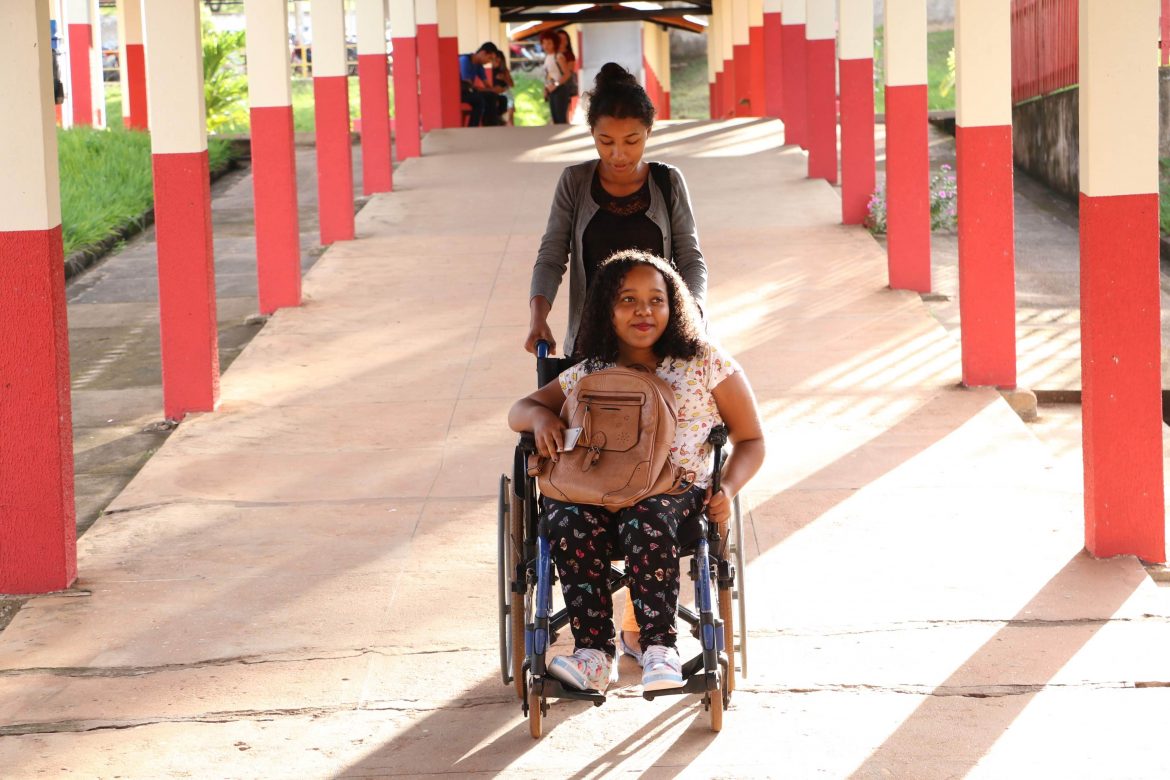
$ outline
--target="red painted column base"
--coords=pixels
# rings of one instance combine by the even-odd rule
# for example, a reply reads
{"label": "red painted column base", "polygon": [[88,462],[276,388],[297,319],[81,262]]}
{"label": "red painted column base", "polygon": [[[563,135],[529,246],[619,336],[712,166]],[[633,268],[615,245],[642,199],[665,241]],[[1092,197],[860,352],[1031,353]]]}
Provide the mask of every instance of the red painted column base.
{"label": "red painted column base", "polygon": [[72,103],[72,123],[76,126],[93,126],[92,78],[90,63],[90,49],[92,45],[92,26],[88,24],[68,24],[68,39],[71,87],[70,96]]}
{"label": "red painted column base", "polygon": [[364,194],[392,191],[391,133],[390,129],[387,57],[380,54],[365,54],[358,57],[361,117],[362,179]]}
{"label": "red painted column base", "polygon": [[749,27],[749,66],[751,74],[750,87],[751,116],[759,117],[767,116],[766,99],[765,70],[764,27]]}
{"label": "red painted column base", "polygon": [[1165,539],[1160,350],[1161,339],[1158,240],[1158,194],[1105,197],[1080,196],[1082,391],[1086,547],[1091,554],[1101,558],[1130,554],[1149,562],[1165,562]]}
{"label": "red painted column base", "polygon": [[808,107],[807,143],[809,152],[807,169],[809,178],[822,178],[833,184],[837,182],[837,94],[835,41],[815,39],[806,42],[807,103]]}
{"label": "red painted column base", "polygon": [[298,306],[301,302],[300,239],[294,140],[293,112],[291,106],[255,107],[251,109],[251,140],[256,238],[259,310],[263,314],[270,314],[280,308]]}
{"label": "red painted column base", "polygon": [[786,144],[796,144],[805,149],[807,128],[807,105],[805,35],[805,24],[782,26],[783,86],[783,111]]}
{"label": "red painted column base", "polygon": [[754,115],[754,108],[751,104],[752,80],[750,52],[749,45],[745,44],[733,46],[734,68],[734,116],[739,117],[745,117]]}
{"label": "red painted column base", "polygon": [[449,128],[460,127],[462,123],[459,70],[458,65],[458,39],[454,37],[439,37],[440,77],[442,98],[443,126]]}
{"label": "red painted column base", "polygon": [[348,81],[346,76],[314,77],[319,220],[321,244],[327,245],[340,240],[351,240],[354,236],[354,219],[353,180],[348,97]]}
{"label": "red painted column base", "polygon": [[0,528],[0,594],[44,593],[69,587],[77,577],[73,461],[68,339],[61,226],[45,230],[0,232],[0,293],[4,298],[5,323],[0,335],[0,374],[4,379],[4,400],[0,407]]}
{"label": "red painted column base", "polygon": [[842,223],[847,224],[862,224],[868,214],[868,204],[876,186],[875,111],[873,85],[873,59],[839,60],[840,97],[842,208]]}
{"label": "red painted column base", "polygon": [[665,119],[671,119],[671,93],[664,90],[662,94],[664,107],[660,118]]}
{"label": "red painted column base", "polygon": [[442,94],[438,26],[434,24],[420,24],[417,28],[418,62],[420,81],[420,104],[422,129],[425,132],[442,127]]}
{"label": "red painted column base", "polygon": [[1012,130],[1010,126],[957,128],[957,162],[959,221],[959,282],[963,383],[968,386],[1016,387],[1014,230]]}
{"label": "red painted column base", "polygon": [[886,125],[888,258],[890,287],[928,293],[931,289],[930,210],[927,107],[927,85],[886,86]]}
{"label": "red painted column base", "polygon": [[129,115],[124,118],[124,124],[131,129],[142,130],[148,130],[147,88],[144,49],[143,44],[126,44],[126,51],[127,62],[126,66],[128,85]]}
{"label": "red painted column base", "polygon": [[420,109],[418,92],[417,43],[414,37],[393,37],[392,41],[394,56],[393,79],[395,102],[395,123],[397,156],[400,161],[421,155]]}
{"label": "red painted column base", "polygon": [[213,410],[218,397],[219,387],[218,341],[209,177],[207,151],[190,153],[158,154],[153,156],[156,234],[158,263],[162,374],[165,417],[171,420],[181,420],[188,412]]}
{"label": "red painted column base", "polygon": [[718,119],[722,117],[722,72],[716,72],[714,80],[709,85],[710,94],[709,99],[709,115],[711,119]]}
{"label": "red painted column base", "polygon": [[735,94],[736,80],[736,70],[734,60],[729,59],[724,61],[722,102],[723,104],[721,118],[728,118],[736,116],[736,98]]}
{"label": "red painted column base", "polygon": [[783,69],[782,65],[783,43],[782,13],[768,13],[764,15],[763,40],[764,61],[765,107],[766,115],[775,118],[783,118]]}

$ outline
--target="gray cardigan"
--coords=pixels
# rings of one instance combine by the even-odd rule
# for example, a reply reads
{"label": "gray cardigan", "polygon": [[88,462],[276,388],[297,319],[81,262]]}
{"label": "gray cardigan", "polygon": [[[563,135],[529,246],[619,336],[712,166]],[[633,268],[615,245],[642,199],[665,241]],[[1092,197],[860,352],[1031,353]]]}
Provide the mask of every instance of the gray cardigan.
{"label": "gray cardigan", "polygon": [[[540,295],[553,303],[567,266],[570,270],[569,315],[563,354],[571,356],[583,312],[586,291],[583,252],[583,236],[587,225],[599,209],[591,194],[592,179],[599,160],[594,160],[565,168],[557,185],[547,225],[532,273],[530,298]],[[705,302],[707,271],[705,260],[699,246],[698,235],[688,191],[681,172],[673,166],[667,166],[671,177],[673,208],[668,208],[654,178],[650,177],[651,202],[646,214],[661,230],[663,237],[663,257],[673,262],[701,307]]]}

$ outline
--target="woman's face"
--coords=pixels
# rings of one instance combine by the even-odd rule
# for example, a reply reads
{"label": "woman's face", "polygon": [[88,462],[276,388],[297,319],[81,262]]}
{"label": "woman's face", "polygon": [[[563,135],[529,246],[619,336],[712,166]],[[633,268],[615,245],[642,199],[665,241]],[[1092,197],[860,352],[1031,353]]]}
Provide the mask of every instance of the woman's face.
{"label": "woman's face", "polygon": [[631,348],[640,349],[651,348],[664,333],[670,318],[669,298],[665,279],[659,271],[650,265],[636,265],[628,271],[622,280],[614,306],[612,323],[618,340]]}
{"label": "woman's face", "polygon": [[607,178],[618,179],[635,176],[643,156],[650,129],[638,118],[618,118],[602,116],[596,122],[592,130],[595,146]]}
{"label": "woman's face", "polygon": [[546,53],[556,53],[558,50],[557,38],[553,35],[543,36],[540,39],[540,43],[542,50]]}

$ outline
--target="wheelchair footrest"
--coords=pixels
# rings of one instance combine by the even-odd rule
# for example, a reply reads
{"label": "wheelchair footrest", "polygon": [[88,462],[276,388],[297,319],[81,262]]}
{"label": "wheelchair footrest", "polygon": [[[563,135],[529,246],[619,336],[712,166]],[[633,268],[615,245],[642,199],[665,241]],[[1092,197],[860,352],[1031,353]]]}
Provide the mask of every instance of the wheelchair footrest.
{"label": "wheelchair footrest", "polygon": [[531,684],[532,690],[537,691],[542,698],[553,698],[582,700],[592,702],[595,706],[599,706],[607,700],[605,694],[597,691],[585,691],[563,685],[559,680],[551,677],[535,678]]}
{"label": "wheelchair footrest", "polygon": [[644,699],[651,701],[661,696],[681,695],[695,693],[701,694],[711,690],[717,690],[719,685],[717,672],[702,672],[685,679],[683,687],[648,691],[644,691],[642,695]]}

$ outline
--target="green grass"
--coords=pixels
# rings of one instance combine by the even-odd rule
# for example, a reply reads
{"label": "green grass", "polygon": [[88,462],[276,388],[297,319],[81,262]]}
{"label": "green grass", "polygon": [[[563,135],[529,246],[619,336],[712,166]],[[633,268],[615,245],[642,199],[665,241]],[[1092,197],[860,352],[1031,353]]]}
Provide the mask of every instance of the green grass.
{"label": "green grass", "polygon": [[[955,94],[953,89],[945,97],[939,93],[939,86],[947,76],[947,58],[954,45],[954,33],[952,29],[928,31],[927,50],[927,62],[928,110],[953,110],[955,106]],[[882,27],[875,30],[875,109],[877,113],[884,113],[884,63],[882,55],[883,35]]]}
{"label": "green grass", "polygon": [[542,71],[538,69],[526,74],[519,70],[513,70],[512,74],[515,85],[513,90],[514,102],[513,124],[517,126],[540,126],[548,124],[551,120],[548,104],[543,95],[543,81],[541,75]]}
{"label": "green grass", "polygon": [[[140,223],[142,214],[153,205],[150,134],[117,129],[106,131],[86,128],[57,131],[60,174],[61,207],[64,250],[66,255],[85,247],[97,244],[125,228]],[[232,151],[227,141],[213,137],[209,142],[209,161],[212,170],[218,170],[230,163]]]}
{"label": "green grass", "polygon": [[707,58],[704,56],[693,59],[671,61],[671,90],[670,97],[671,119],[710,119],[709,104],[710,100]]}

